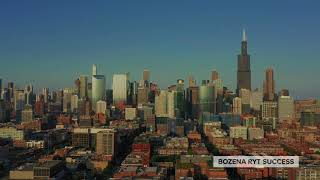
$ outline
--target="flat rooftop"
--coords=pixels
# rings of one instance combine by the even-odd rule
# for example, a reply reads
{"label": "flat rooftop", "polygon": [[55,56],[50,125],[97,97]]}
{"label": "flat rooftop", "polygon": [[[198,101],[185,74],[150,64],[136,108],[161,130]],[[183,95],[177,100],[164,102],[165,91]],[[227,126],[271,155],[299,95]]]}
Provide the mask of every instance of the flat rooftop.
{"label": "flat rooftop", "polygon": [[57,160],[50,160],[52,161],[47,161],[43,162],[39,163],[41,162],[35,164],[34,167],[40,168],[38,167],[42,168],[40,167],[49,168],[50,168],[55,166],[62,162],[63,161]]}

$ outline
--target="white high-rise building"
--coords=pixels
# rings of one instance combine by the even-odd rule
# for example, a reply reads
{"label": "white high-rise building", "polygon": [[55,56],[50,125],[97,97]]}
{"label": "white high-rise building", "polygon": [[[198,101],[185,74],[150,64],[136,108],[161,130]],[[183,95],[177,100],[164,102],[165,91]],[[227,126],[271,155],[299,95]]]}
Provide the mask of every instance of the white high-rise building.
{"label": "white high-rise building", "polygon": [[48,103],[49,99],[49,88],[44,88],[43,87],[42,92],[44,99],[44,103]]}
{"label": "white high-rise building", "polygon": [[278,100],[278,118],[280,122],[286,120],[291,123],[294,117],[294,101],[292,97],[288,96],[280,96]]}
{"label": "white high-rise building", "polygon": [[156,94],[155,101],[155,113],[157,117],[168,117],[167,106],[167,101],[168,91],[164,90],[161,90],[159,94],[157,96]]}
{"label": "white high-rise building", "polygon": [[278,118],[278,103],[273,101],[264,101],[262,105],[262,118]]}
{"label": "white high-rise building", "polygon": [[115,130],[111,129],[105,129],[99,130],[98,128],[98,132],[96,134],[96,152],[98,155],[102,154],[107,155],[113,157],[117,152],[116,146],[117,142],[117,133]]}
{"label": "white high-rise building", "polygon": [[233,114],[236,114],[241,115],[242,113],[242,99],[238,97],[235,97],[233,100],[233,107],[232,105],[233,109]]}
{"label": "white high-rise building", "polygon": [[100,100],[97,102],[96,109],[96,113],[100,113],[105,114],[106,113],[107,105],[106,101]]}
{"label": "white high-rise building", "polygon": [[261,91],[255,90],[251,92],[250,105],[251,108],[256,111],[260,111],[261,110],[261,106],[263,101],[263,93]]}
{"label": "white high-rise building", "polygon": [[129,74],[127,73],[125,74],[114,74],[113,77],[112,87],[113,91],[113,103],[116,104],[120,102],[128,103],[127,102],[127,98],[129,89]]}
{"label": "white high-rise building", "polygon": [[173,118],[175,117],[175,108],[177,105],[176,97],[177,95],[177,91],[171,91],[167,93],[167,111],[168,117]]}
{"label": "white high-rise building", "polygon": [[71,98],[74,91],[72,88],[65,88],[63,91],[63,112],[68,113],[70,113],[72,111],[71,106]]}
{"label": "white high-rise building", "polygon": [[240,99],[241,97],[242,104],[250,104],[251,93],[250,90],[246,89],[240,89],[239,94]]}
{"label": "white high-rise building", "polygon": [[71,112],[76,112],[78,109],[78,98],[79,100],[78,95],[72,95],[71,98]]}
{"label": "white high-rise building", "polygon": [[92,74],[93,76],[97,75],[97,68],[96,64],[93,64],[92,69]]}

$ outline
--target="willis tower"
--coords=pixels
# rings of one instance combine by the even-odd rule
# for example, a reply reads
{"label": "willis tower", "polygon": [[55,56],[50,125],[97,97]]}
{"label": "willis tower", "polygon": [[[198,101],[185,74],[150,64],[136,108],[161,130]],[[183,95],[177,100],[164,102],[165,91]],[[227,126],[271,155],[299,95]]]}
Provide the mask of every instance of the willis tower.
{"label": "willis tower", "polygon": [[238,55],[238,62],[237,81],[237,94],[239,94],[240,89],[246,89],[251,90],[251,79],[250,60],[250,56],[247,52],[247,39],[246,35],[245,30],[243,30],[241,46],[241,54]]}

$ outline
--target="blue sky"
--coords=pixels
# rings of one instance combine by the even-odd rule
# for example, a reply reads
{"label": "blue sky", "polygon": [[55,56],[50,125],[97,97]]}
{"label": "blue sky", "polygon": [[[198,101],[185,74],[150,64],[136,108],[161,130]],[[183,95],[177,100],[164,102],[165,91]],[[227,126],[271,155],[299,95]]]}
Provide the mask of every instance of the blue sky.
{"label": "blue sky", "polygon": [[226,86],[235,89],[236,83],[237,55],[240,51],[241,32],[243,27],[247,29],[249,52],[251,56],[252,78],[253,86],[261,89],[264,76],[264,70],[270,66],[275,69],[276,89],[288,88],[295,98],[320,97],[320,86],[319,73],[320,61],[319,57],[320,47],[320,20],[319,1],[272,0],[266,1],[219,1],[205,0],[199,1],[175,0],[152,1],[148,0],[126,1],[82,1],[78,0],[62,1],[44,1],[38,0],[22,1],[2,0],[0,4],[0,76],[6,81],[14,81],[20,86],[31,82],[37,87],[63,88],[73,86],[73,81],[81,74],[90,74],[92,64],[97,63],[99,73],[106,75],[107,87],[111,87],[112,73],[130,72],[132,80],[139,80],[144,68],[151,70],[151,79],[164,88],[173,83],[179,78],[186,79],[191,73],[199,82],[203,79],[209,79],[211,69],[218,70]]}

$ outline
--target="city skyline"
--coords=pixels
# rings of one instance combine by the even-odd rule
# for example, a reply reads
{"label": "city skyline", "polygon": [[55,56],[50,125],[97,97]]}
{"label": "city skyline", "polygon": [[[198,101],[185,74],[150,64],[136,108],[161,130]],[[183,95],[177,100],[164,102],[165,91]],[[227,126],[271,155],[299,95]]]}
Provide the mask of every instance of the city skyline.
{"label": "city skyline", "polygon": [[215,1],[210,0],[194,1],[152,1],[148,0],[134,1],[93,1],[69,0],[43,1],[39,0],[21,1],[0,1],[0,179],[73,179],[99,180],[146,179],[176,180],[187,179],[201,180],[270,179],[320,179],[320,84],[319,75],[320,27],[320,1],[307,2],[303,1]]}
{"label": "city skyline", "polygon": [[[90,66],[95,63],[99,66],[101,74],[105,75],[107,88],[111,88],[112,74],[130,72],[131,80],[140,80],[142,71],[147,68],[151,73],[151,80],[156,82],[163,88],[175,83],[176,79],[187,79],[189,75],[193,75],[199,85],[202,79],[210,79],[211,70],[217,70],[225,85],[235,91],[236,87],[237,56],[240,52],[241,31],[244,27],[247,32],[249,45],[248,50],[251,57],[252,83],[252,89],[258,88],[262,90],[265,70],[270,67],[274,68],[276,87],[276,93],[282,89],[289,89],[292,96],[299,99],[312,97],[319,98],[320,83],[309,81],[317,72],[317,66],[318,62],[314,52],[318,51],[317,43],[319,38],[315,35],[319,28],[316,18],[318,13],[315,8],[318,3],[314,2],[303,3],[291,2],[289,7],[285,8],[287,3],[277,1],[277,8],[274,1],[269,3],[253,4],[248,3],[238,4],[239,8],[228,7],[226,3],[210,3],[206,5],[188,2],[183,5],[176,3],[151,3],[150,9],[139,11],[142,7],[129,3],[124,4],[115,2],[95,4],[77,3],[72,10],[68,9],[74,2],[66,3],[66,7],[60,7],[59,3],[55,4],[30,3],[19,6],[11,2],[5,2],[1,9],[1,15],[0,22],[3,28],[0,32],[0,36],[3,41],[0,46],[0,60],[4,65],[0,66],[0,71],[4,82],[13,81],[22,88],[27,84],[32,83],[37,90],[43,87],[56,88],[72,87],[75,79],[83,74],[90,75]],[[191,9],[197,12],[195,16],[187,15]],[[20,9],[19,13],[13,14],[11,10]],[[167,10],[169,14],[163,15],[162,10]],[[179,14],[173,10],[180,7]],[[149,17],[145,17],[143,13],[148,13]],[[80,12],[87,9],[89,13]],[[302,12],[296,14],[298,8]],[[60,11],[62,15],[53,13]],[[133,25],[129,20],[135,20]],[[250,9],[253,5],[257,9]],[[44,17],[37,17],[40,13]],[[52,25],[57,28],[51,30]],[[277,15],[282,17],[274,19]],[[165,68],[167,73],[162,73]]]}

